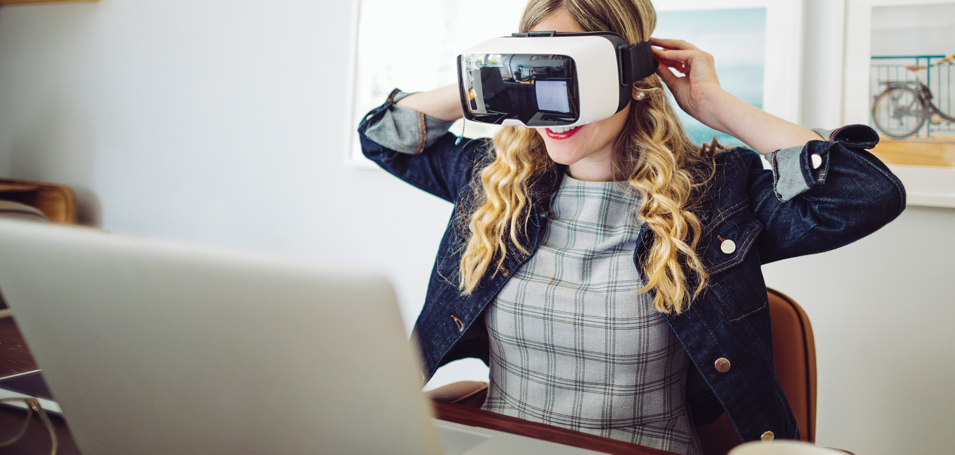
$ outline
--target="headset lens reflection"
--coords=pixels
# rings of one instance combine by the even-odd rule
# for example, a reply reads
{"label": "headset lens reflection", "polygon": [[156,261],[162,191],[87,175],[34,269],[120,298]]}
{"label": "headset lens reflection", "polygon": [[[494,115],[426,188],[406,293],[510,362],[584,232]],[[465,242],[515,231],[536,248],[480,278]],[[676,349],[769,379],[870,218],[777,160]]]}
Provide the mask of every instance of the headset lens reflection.
{"label": "headset lens reflection", "polygon": [[466,118],[473,121],[502,125],[507,119],[517,121],[529,127],[560,126],[573,124],[580,117],[575,64],[571,57],[560,55],[509,54],[469,54],[458,56],[458,67],[462,90],[462,102]]}

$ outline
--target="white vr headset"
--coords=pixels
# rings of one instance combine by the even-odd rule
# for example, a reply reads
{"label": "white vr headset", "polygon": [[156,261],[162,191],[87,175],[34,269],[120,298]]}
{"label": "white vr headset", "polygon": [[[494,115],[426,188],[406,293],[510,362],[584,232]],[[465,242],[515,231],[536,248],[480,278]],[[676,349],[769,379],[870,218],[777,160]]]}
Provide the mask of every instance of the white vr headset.
{"label": "white vr headset", "polygon": [[548,32],[515,33],[511,36],[491,39],[467,50],[458,57],[459,89],[464,117],[471,121],[508,126],[519,125],[530,127],[575,126],[606,119],[626,107],[632,94],[632,84],[655,73],[657,66],[648,40],[631,46],[621,36],[609,32],[563,33]]}

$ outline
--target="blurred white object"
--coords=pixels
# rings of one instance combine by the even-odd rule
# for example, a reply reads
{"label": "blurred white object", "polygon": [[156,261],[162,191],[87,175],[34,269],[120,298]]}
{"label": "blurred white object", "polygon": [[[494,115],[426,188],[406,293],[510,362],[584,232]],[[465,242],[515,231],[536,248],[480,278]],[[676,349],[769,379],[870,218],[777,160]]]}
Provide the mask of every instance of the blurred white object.
{"label": "blurred white object", "polygon": [[846,455],[846,452],[816,446],[809,443],[797,441],[777,441],[769,442],[755,441],[738,446],[730,451],[728,455]]}

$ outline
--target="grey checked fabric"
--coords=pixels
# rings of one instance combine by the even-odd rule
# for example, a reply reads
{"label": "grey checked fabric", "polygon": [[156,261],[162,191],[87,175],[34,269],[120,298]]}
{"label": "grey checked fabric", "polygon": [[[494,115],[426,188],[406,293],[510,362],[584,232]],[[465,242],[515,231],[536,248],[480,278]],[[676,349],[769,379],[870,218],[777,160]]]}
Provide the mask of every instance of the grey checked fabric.
{"label": "grey checked fabric", "polygon": [[485,410],[684,454],[700,454],[700,448],[685,405],[685,379],[690,360],[648,295],[636,292],[643,285],[632,259],[640,226],[631,213],[636,200],[615,182],[584,182],[565,176],[555,197],[546,237],[536,254],[508,281],[484,316],[490,337],[490,388]]}

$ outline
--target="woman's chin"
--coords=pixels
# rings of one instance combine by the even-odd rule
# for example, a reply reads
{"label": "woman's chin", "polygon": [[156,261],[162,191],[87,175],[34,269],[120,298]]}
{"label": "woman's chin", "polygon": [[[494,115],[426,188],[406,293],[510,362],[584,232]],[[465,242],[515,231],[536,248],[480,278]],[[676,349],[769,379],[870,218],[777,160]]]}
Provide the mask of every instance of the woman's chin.
{"label": "woman's chin", "polygon": [[550,148],[547,149],[548,155],[552,161],[558,164],[565,165],[569,166],[579,161],[581,157],[575,155],[572,150],[568,151],[560,150],[554,151]]}

